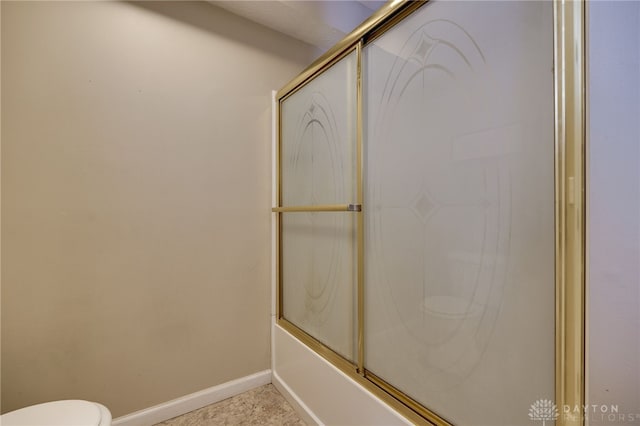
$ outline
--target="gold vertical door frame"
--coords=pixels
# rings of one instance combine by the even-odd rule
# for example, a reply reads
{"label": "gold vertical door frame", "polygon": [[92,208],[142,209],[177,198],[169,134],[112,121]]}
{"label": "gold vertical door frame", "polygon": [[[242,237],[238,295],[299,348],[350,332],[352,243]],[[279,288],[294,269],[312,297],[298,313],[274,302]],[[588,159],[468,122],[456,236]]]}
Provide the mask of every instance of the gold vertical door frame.
{"label": "gold vertical door frame", "polygon": [[[364,213],[361,209],[357,214],[357,291],[357,355],[356,360],[358,373],[364,376]],[[364,206],[363,193],[364,180],[363,159],[363,110],[362,87],[362,51],[363,45],[362,40],[356,46],[357,71],[356,84],[356,106],[357,110],[356,117],[356,157],[357,202],[360,206]]]}
{"label": "gold vertical door frame", "polygon": [[[563,426],[579,426],[584,424],[582,409],[585,399],[585,203],[585,154],[586,150],[585,135],[585,2],[580,0],[555,0],[554,5],[555,70],[556,136],[556,344],[556,403],[559,413],[557,424]],[[569,412],[565,413],[564,407],[569,407]],[[580,408],[574,413],[574,407]]]}

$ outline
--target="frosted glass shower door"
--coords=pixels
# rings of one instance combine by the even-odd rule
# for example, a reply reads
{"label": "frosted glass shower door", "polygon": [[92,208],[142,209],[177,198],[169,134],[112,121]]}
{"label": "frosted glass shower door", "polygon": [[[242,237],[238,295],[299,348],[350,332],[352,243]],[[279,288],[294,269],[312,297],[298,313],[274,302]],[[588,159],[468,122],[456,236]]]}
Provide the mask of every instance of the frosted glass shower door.
{"label": "frosted glass shower door", "polygon": [[529,407],[539,399],[554,400],[554,317],[555,301],[553,16],[551,2],[434,2],[428,3],[363,49],[363,78],[365,133],[365,369],[454,424],[493,425],[529,424]]}
{"label": "frosted glass shower door", "polygon": [[350,361],[354,359],[355,335],[355,249],[356,215],[349,211],[336,211],[356,201],[356,53],[353,51],[281,102],[281,135],[280,158],[281,181],[280,204],[285,207],[293,206],[302,209],[324,209],[333,211],[301,211],[281,213],[281,263],[282,317]]}

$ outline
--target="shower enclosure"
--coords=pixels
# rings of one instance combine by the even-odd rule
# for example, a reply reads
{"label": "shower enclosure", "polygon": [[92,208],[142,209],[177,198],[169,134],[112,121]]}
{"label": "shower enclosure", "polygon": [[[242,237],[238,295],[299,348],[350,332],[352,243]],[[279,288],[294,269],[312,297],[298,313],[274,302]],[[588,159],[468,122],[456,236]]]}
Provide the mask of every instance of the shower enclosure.
{"label": "shower enclosure", "polygon": [[416,423],[513,425],[539,419],[547,424],[577,424],[581,421],[557,411],[558,407],[583,403],[583,307],[582,92],[582,5],[578,2],[434,2],[391,2],[278,93],[278,204],[274,209],[278,218],[278,324],[382,398],[404,404],[403,414]]}

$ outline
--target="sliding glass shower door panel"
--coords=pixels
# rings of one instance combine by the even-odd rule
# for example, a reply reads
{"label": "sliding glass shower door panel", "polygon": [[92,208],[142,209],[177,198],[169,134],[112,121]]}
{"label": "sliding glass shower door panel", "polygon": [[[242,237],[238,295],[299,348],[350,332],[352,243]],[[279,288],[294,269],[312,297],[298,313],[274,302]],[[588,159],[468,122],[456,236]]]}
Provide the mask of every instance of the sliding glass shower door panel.
{"label": "sliding glass shower door panel", "polygon": [[[281,181],[280,203],[283,207],[320,208],[337,208],[355,203],[356,197],[356,54],[354,50],[281,102],[281,143],[280,147]],[[353,360],[355,341],[355,298],[355,214],[351,212],[281,212],[281,247],[282,313],[284,318],[347,359]]]}
{"label": "sliding glass shower door panel", "polygon": [[539,399],[554,400],[555,303],[553,15],[551,2],[430,2],[364,48],[365,190],[365,369],[455,424],[508,425],[529,423],[529,407]]}

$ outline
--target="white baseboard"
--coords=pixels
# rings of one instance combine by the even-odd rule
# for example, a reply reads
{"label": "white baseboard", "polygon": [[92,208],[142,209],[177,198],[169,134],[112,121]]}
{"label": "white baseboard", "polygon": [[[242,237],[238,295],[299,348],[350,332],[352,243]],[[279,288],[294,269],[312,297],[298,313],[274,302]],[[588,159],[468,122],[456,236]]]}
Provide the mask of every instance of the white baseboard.
{"label": "white baseboard", "polygon": [[149,426],[192,411],[239,394],[257,387],[271,383],[272,375],[270,370],[265,370],[260,372],[231,381],[148,408],[114,419],[112,423],[113,426]]}
{"label": "white baseboard", "polygon": [[272,382],[274,386],[283,396],[299,415],[306,424],[310,425],[324,426],[320,420],[288,385],[281,379],[277,373],[273,372],[272,375]]}

